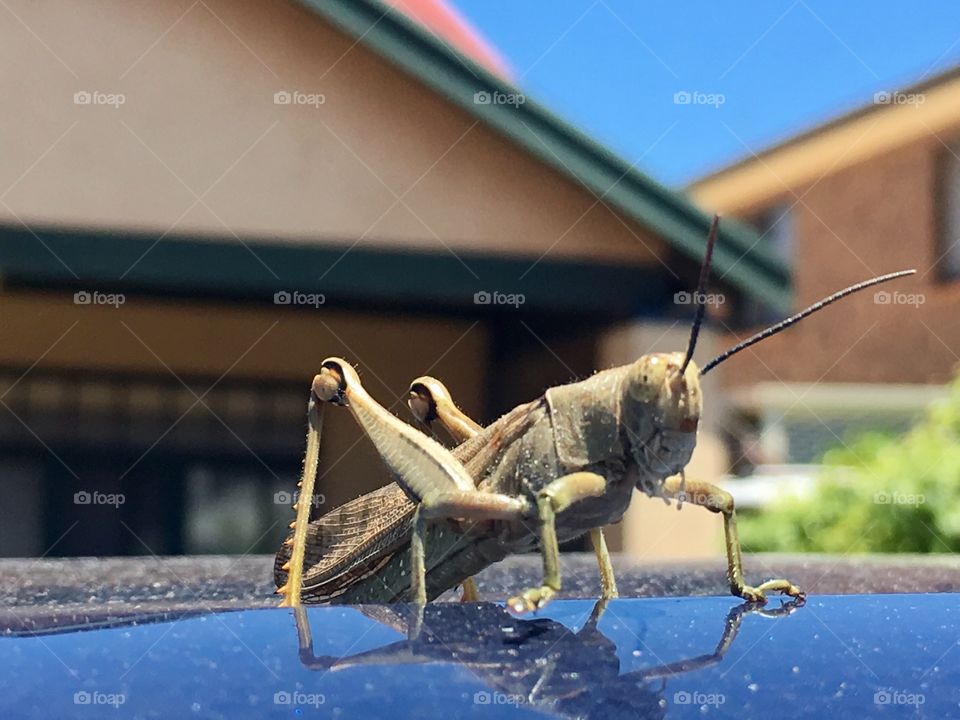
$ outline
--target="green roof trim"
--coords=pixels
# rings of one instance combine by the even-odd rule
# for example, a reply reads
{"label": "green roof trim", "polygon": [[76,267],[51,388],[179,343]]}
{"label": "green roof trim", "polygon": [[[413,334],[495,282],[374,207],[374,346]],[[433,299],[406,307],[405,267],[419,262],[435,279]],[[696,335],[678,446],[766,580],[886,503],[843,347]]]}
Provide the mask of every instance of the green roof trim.
{"label": "green roof trim", "polygon": [[[449,253],[428,253],[358,247],[345,254],[346,242],[336,246],[313,243],[282,244],[265,237],[248,239],[243,243],[211,242],[209,237],[170,234],[158,243],[156,233],[118,230],[104,231],[35,226],[30,229],[0,225],[0,283],[7,288],[66,289],[168,296],[203,297],[272,305],[276,292],[322,293],[330,307],[404,308],[408,312],[451,313],[474,318],[486,318],[516,311],[512,306],[478,302],[476,294],[493,291],[523,296],[522,307],[532,313],[610,320],[640,316],[687,318],[690,309],[671,303],[677,288],[673,278],[656,267],[557,261],[545,257],[536,274],[519,281],[530,260],[497,256],[465,256],[479,277],[464,277],[462,261]],[[139,262],[149,252],[150,262]]]}
{"label": "green roof trim", "polygon": [[[695,260],[702,260],[711,218],[681,193],[670,189],[631,167],[628,162],[527,97],[522,104],[475,103],[475,92],[522,93],[518,89],[457,52],[408,17],[376,0],[297,0],[305,6],[505,136],[558,171],[570,177]],[[724,219],[714,253],[714,276],[722,278],[777,310],[786,311],[793,305],[789,269],[749,226],[731,219]]]}

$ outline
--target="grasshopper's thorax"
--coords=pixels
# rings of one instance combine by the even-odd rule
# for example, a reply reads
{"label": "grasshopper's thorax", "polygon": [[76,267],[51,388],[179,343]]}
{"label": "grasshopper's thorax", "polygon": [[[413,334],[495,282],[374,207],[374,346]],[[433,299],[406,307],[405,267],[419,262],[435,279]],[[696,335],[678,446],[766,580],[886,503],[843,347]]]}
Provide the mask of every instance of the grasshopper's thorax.
{"label": "grasshopper's thorax", "polygon": [[681,375],[680,371],[684,361],[684,353],[658,353],[643,356],[628,368],[623,387],[623,421],[631,454],[639,469],[638,488],[654,495],[662,480],[681,471],[689,461],[696,443],[696,436],[702,409],[702,399],[698,367],[691,361]]}

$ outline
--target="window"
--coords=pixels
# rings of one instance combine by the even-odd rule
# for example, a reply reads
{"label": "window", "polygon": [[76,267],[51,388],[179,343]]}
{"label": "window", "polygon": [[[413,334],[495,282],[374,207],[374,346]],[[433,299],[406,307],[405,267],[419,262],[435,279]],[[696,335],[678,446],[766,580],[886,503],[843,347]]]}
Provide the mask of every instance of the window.
{"label": "window", "polygon": [[305,396],[300,382],[236,379],[186,378],[190,391],[178,379],[164,375],[102,373],[40,368],[0,367],[0,498],[0,556],[52,554],[56,556],[195,553],[275,552],[292,516],[289,493],[295,484],[303,451]]}
{"label": "window", "polygon": [[946,280],[960,280],[960,142],[955,142],[943,153],[940,194],[940,223],[935,264],[939,278]]}
{"label": "window", "polygon": [[[776,257],[786,264],[788,268],[792,267],[794,259],[794,221],[791,203],[780,202],[761,211],[749,218],[747,220],[761,236],[759,244],[768,246]],[[785,318],[786,314],[772,310],[770,307],[750,298],[743,298],[738,306],[736,313],[737,323],[744,327],[753,327],[772,324]]]}
{"label": "window", "polygon": [[758,218],[755,224],[758,231],[762,236],[762,242],[770,247],[776,256],[789,266],[793,261],[793,249],[794,239],[793,216],[791,205],[785,202],[781,202],[763,211]]}

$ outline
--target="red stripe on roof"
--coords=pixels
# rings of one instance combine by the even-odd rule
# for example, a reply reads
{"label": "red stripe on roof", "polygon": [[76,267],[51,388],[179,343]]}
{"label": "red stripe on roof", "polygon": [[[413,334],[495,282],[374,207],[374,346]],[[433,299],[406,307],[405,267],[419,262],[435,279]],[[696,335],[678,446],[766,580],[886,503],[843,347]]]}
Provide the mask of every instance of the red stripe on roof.
{"label": "red stripe on roof", "polygon": [[488,42],[458,11],[444,0],[383,0],[386,4],[411,18],[437,36],[445,43],[494,74],[508,81],[513,81],[513,74],[506,62],[493,45]]}

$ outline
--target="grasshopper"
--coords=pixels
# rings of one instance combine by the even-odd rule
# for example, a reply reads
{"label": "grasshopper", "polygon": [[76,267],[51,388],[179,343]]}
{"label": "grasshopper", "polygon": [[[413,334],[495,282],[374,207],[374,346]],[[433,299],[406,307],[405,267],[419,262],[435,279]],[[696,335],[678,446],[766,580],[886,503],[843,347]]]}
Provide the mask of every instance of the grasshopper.
{"label": "grasshopper", "polygon": [[[915,272],[908,270],[877,277],[848,287],[734,346],[699,369],[692,357],[706,305],[697,306],[686,352],[648,354],[627,365],[601,371],[585,380],[548,389],[538,399],[518,406],[484,428],[458,410],[447,389],[436,378],[420,377],[411,384],[408,403],[415,417],[426,425],[438,420],[458,444],[451,450],[389,412],[366,393],[354,368],[342,358],[326,358],[312,383],[308,407],[307,445],[296,517],[275,561],[275,581],[284,606],[299,606],[302,602],[379,603],[409,600],[421,605],[460,584],[466,600],[477,597],[473,576],[508,555],[539,550],[543,569],[542,583],[507,600],[515,613],[540,609],[562,588],[558,544],[589,533],[598,563],[602,598],[618,597],[615,578],[601,527],[622,518],[635,488],[652,497],[686,501],[723,515],[729,586],[732,594],[751,602],[764,602],[769,591],[802,598],[803,592],[787,579],[772,579],[752,587],[744,579],[733,497],[709,483],[686,478],[683,472],[694,450],[702,407],[701,376],[730,357],[849,294]],[[317,470],[324,407],[347,406],[378,452],[395,482],[347,503],[310,522],[309,514]],[[715,216],[709,232],[696,297],[703,297],[719,220]]]}

